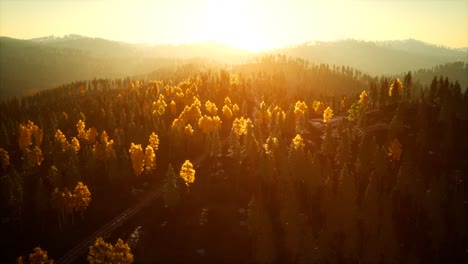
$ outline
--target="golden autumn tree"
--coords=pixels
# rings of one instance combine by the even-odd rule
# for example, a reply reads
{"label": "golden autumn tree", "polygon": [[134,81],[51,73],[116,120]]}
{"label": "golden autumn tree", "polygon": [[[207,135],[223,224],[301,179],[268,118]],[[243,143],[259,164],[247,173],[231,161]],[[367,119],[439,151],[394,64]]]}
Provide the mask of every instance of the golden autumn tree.
{"label": "golden autumn tree", "polygon": [[87,259],[90,264],[109,264],[113,263],[128,264],[133,263],[134,257],[129,246],[120,239],[118,239],[115,245],[105,242],[102,237],[98,237],[93,245],[89,249]]}
{"label": "golden autumn tree", "polygon": [[209,100],[207,100],[205,104],[205,109],[209,114],[213,116],[217,115],[218,108],[217,108],[216,104],[212,102]]}
{"label": "golden autumn tree", "polygon": [[328,107],[324,110],[323,115],[323,122],[326,123],[327,123],[332,119],[333,115],[333,110],[329,107]]}
{"label": "golden autumn tree", "polygon": [[295,104],[294,110],[294,114],[296,126],[296,131],[299,132],[303,131],[303,130],[305,126],[306,119],[307,107],[306,103],[302,101],[297,101]]}
{"label": "golden autumn tree", "polygon": [[131,251],[131,249],[127,243],[125,243],[119,238],[114,246],[113,255],[114,261],[113,263],[131,264],[134,260],[134,257]]}
{"label": "golden autumn tree", "polygon": [[194,131],[191,125],[189,123],[187,126],[186,124],[184,131],[187,136],[192,136]]}
{"label": "golden autumn tree", "polygon": [[149,137],[149,144],[152,148],[154,151],[158,150],[159,144],[159,139],[158,135],[153,132],[152,133]]}
{"label": "golden autumn tree", "polygon": [[293,150],[296,151],[303,151],[305,146],[303,139],[300,134],[297,134],[294,139],[293,137],[292,144],[292,146],[291,144]]}
{"label": "golden autumn tree", "polygon": [[74,210],[80,213],[82,218],[83,218],[84,214],[84,212],[88,207],[91,201],[91,193],[86,185],[85,186],[82,182],[78,182],[73,192],[74,203]]}
{"label": "golden autumn tree", "polygon": [[165,101],[164,95],[160,94],[158,100],[155,102],[153,102],[153,114],[157,114],[161,116],[164,114],[167,106],[167,104]]}
{"label": "golden autumn tree", "polygon": [[138,176],[143,172],[144,168],[144,162],[145,156],[142,149],[141,144],[137,144],[131,143],[131,146],[129,150],[130,157],[132,165],[132,168],[136,176]]}
{"label": "golden autumn tree", "polygon": [[8,166],[9,166],[10,162],[10,160],[8,152],[2,148],[0,148],[0,164],[3,170],[5,171]]}
{"label": "golden autumn tree", "polygon": [[150,171],[154,170],[156,167],[156,157],[152,146],[148,145],[145,150],[145,161],[144,159],[145,165],[145,171],[149,172]]}
{"label": "golden autumn tree", "polygon": [[294,112],[294,116],[295,114],[296,118],[299,118],[304,115],[304,114],[307,110],[307,106],[305,102],[303,101],[298,101],[295,103]]}
{"label": "golden autumn tree", "polygon": [[177,112],[177,105],[175,101],[173,100],[172,99],[169,105],[170,107],[170,111],[172,115],[175,115]]}
{"label": "golden autumn tree", "polygon": [[49,259],[47,251],[46,251],[42,249],[39,246],[34,248],[33,252],[29,254],[29,262],[32,264],[53,264],[54,262],[54,260],[50,259]]}
{"label": "golden autumn tree", "polygon": [[114,151],[113,146],[114,142],[113,140],[109,140],[109,136],[105,130],[101,133],[100,140],[101,141],[96,141],[93,147],[93,150],[96,156],[96,159],[106,161],[113,157]]}
{"label": "golden autumn tree", "polygon": [[389,89],[388,93],[390,97],[397,96],[395,95],[400,96],[402,95],[403,88],[403,84],[398,78],[394,80],[390,86]]}
{"label": "golden autumn tree", "polygon": [[222,109],[222,112],[224,116],[227,120],[229,120],[233,117],[233,113],[231,109],[231,108],[226,105],[224,105]]}
{"label": "golden autumn tree", "polygon": [[220,129],[222,123],[219,117],[218,116],[214,116],[212,117],[204,115],[204,116],[199,119],[198,124],[203,133],[206,134],[210,133],[217,129]]}
{"label": "golden autumn tree", "polygon": [[57,129],[56,133],[55,134],[55,142],[59,144],[61,148],[62,152],[66,152],[68,148],[68,142],[65,136],[60,129]]}
{"label": "golden autumn tree", "polygon": [[367,111],[369,102],[368,96],[366,91],[365,90],[363,91],[362,92],[359,97],[359,102],[362,108],[362,111]]}
{"label": "golden autumn tree", "polygon": [[247,127],[252,123],[250,119],[251,118],[247,118],[241,117],[240,118],[236,118],[233,122],[232,129],[238,137],[239,137],[246,134],[247,132]]}
{"label": "golden autumn tree", "polygon": [[78,135],[78,139],[85,141],[87,140],[87,134],[86,129],[85,131],[86,126],[84,121],[80,119],[77,123],[76,127],[77,129]]}
{"label": "golden autumn tree", "polygon": [[42,143],[43,133],[41,129],[31,121],[29,120],[28,119],[27,123],[21,123],[19,126],[19,135],[18,142],[20,150],[23,150],[30,147],[33,144],[40,146]]}
{"label": "golden autumn tree", "polygon": [[31,152],[30,154],[31,162],[33,166],[40,166],[42,163],[44,159],[42,152],[42,150],[38,147],[40,146],[35,146]]}
{"label": "golden autumn tree", "polygon": [[315,113],[319,114],[323,114],[323,113],[325,109],[325,103],[318,101],[314,101],[312,105],[312,109],[313,108]]}
{"label": "golden autumn tree", "polygon": [[95,144],[98,134],[97,130],[95,129],[97,128],[92,127],[90,128],[86,131],[86,137],[89,144]]}
{"label": "golden autumn tree", "polygon": [[27,123],[21,123],[19,126],[19,136],[18,141],[19,147],[23,152],[22,161],[23,159],[23,165],[27,168],[33,167],[40,166],[43,160],[44,160],[40,146],[42,144],[43,134],[42,130],[36,125],[31,121],[29,119]]}
{"label": "golden autumn tree", "polygon": [[189,160],[186,160],[182,166],[179,174],[180,176],[184,181],[187,186],[188,186],[194,182],[195,180],[195,171],[192,164]]}
{"label": "golden autumn tree", "polygon": [[77,138],[75,137],[73,137],[70,142],[70,148],[77,154],[80,149],[80,144]]}

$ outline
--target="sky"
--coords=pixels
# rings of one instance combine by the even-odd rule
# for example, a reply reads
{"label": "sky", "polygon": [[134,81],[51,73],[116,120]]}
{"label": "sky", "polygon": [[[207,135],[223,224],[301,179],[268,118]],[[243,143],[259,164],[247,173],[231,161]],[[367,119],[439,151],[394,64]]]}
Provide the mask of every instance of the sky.
{"label": "sky", "polygon": [[150,0],[0,0],[0,35],[16,38],[27,39],[52,35],[60,36],[74,34],[137,43],[165,44],[170,43],[178,44],[206,41],[216,41],[251,50],[271,49],[313,41],[329,41],[343,39],[353,39],[373,41],[388,40],[399,40],[413,38],[430,43],[452,47],[468,47],[468,0],[325,0]]}

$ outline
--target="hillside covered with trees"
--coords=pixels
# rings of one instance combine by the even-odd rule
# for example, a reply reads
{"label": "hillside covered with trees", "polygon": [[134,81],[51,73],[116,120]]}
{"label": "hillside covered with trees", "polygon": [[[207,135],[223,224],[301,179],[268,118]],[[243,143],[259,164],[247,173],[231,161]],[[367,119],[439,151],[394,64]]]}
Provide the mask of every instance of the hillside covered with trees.
{"label": "hillside covered with trees", "polygon": [[[111,79],[141,76],[156,71],[173,72],[181,66],[189,63],[203,61],[203,64],[241,64],[256,60],[255,58],[277,53],[300,58],[322,64],[351,67],[371,75],[394,75],[422,69],[421,74],[414,74],[414,82],[420,81],[422,85],[429,84],[434,75],[442,75],[458,81],[464,89],[468,84],[468,69],[464,66],[467,62],[467,50],[442,47],[411,39],[402,41],[372,42],[349,40],[310,43],[257,53],[229,46],[218,42],[210,41],[188,44],[160,44],[154,45],[122,42],[71,34],[61,37],[52,36],[25,40],[5,37],[0,37],[0,98],[8,98],[14,96],[31,95],[42,90],[56,87],[61,84],[94,79]],[[432,71],[428,75],[423,72]]]}
{"label": "hillside covered with trees", "polygon": [[[284,55],[264,55],[247,63],[230,66],[178,65],[174,70],[156,71],[143,78],[125,78],[93,79],[69,83],[25,97],[0,101],[0,199],[2,259],[9,263],[50,263],[61,258],[74,246],[125,210],[139,205],[139,201],[153,193],[157,199],[108,237],[94,237],[92,244],[76,262],[105,263],[460,263],[468,260],[468,178],[468,88],[460,86],[460,80],[432,75],[430,85],[415,81],[416,73],[407,72],[400,78],[374,77],[350,67],[316,63]],[[133,239],[135,226],[140,234],[139,239]]]}

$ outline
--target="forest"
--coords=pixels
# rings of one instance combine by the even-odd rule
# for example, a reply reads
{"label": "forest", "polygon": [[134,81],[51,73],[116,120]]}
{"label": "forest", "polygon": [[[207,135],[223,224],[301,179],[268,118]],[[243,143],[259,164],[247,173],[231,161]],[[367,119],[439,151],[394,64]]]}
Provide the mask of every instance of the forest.
{"label": "forest", "polygon": [[[185,64],[171,70],[155,72],[142,78],[95,79],[69,83],[28,96],[10,98],[0,101],[0,177],[1,259],[8,263],[465,263],[468,259],[468,87],[461,86],[459,80],[422,71],[416,73],[432,80],[429,84],[420,82],[411,71],[398,76],[372,76],[350,67],[315,63],[304,59],[277,54],[260,56],[251,62],[230,66],[218,64]],[[71,248],[88,238],[92,239],[74,254],[68,254]],[[98,233],[110,223],[113,231]],[[465,64],[451,66],[466,69]]]}

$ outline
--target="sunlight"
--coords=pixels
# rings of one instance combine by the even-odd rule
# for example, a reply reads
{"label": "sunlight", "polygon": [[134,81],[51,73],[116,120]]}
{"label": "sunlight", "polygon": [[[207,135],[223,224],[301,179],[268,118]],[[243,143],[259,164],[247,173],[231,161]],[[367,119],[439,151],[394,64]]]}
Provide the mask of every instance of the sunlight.
{"label": "sunlight", "polygon": [[272,47],[266,40],[262,38],[261,29],[258,21],[262,21],[261,12],[257,12],[252,4],[251,6],[247,1],[212,1],[207,7],[203,18],[205,22],[204,34],[206,38],[224,43],[236,47],[249,50],[250,51],[258,51],[268,49]]}

